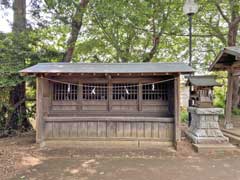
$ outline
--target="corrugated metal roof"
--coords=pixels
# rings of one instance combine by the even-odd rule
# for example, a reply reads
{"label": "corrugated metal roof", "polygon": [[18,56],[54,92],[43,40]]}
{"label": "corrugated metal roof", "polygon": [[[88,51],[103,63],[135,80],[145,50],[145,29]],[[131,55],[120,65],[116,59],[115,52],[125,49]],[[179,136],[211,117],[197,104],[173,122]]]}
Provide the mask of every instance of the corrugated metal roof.
{"label": "corrugated metal roof", "polygon": [[24,69],[19,72],[24,74],[35,73],[153,73],[151,72],[160,73],[171,73],[176,72],[185,73],[189,73],[194,71],[191,67],[183,63],[40,63],[34,66]]}
{"label": "corrugated metal roof", "polygon": [[222,50],[220,52],[217,56],[213,63],[210,65],[209,70],[209,71],[220,70],[225,70],[226,68],[231,66],[236,62],[240,60],[240,47],[233,46],[231,47],[226,47]]}
{"label": "corrugated metal roof", "polygon": [[186,83],[187,85],[200,86],[220,86],[220,84],[216,82],[215,76],[189,76],[188,79],[187,83]]}

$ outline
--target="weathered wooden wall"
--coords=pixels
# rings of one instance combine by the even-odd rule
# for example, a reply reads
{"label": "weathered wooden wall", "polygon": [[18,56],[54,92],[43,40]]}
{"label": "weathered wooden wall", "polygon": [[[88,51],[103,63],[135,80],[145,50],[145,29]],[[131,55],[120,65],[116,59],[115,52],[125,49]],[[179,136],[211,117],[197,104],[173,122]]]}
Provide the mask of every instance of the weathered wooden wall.
{"label": "weathered wooden wall", "polygon": [[43,141],[45,137],[45,124],[44,117],[48,116],[49,114],[50,104],[51,106],[50,100],[49,81],[43,78],[39,77],[38,76],[36,81],[37,89],[37,94],[36,99],[37,97],[36,112],[36,142],[40,142],[39,143]]}
{"label": "weathered wooden wall", "polygon": [[[112,100],[111,97],[111,92],[109,92],[110,100],[94,101],[83,101],[81,98],[76,101],[52,101],[52,89],[51,82],[44,78],[38,77],[37,82],[37,141],[41,142],[48,139],[68,139],[72,138],[83,139],[102,139],[107,140],[114,139],[119,140],[123,139],[144,140],[154,140],[168,142],[177,141],[179,138],[179,117],[179,101],[178,97],[179,85],[179,80],[171,81],[168,88],[169,98],[166,102],[161,100],[148,101],[142,100],[141,91],[139,89],[139,99],[126,101]],[[127,81],[127,83],[134,82],[139,82],[139,79],[144,80],[139,84],[149,82],[157,82],[155,81],[170,78],[172,77],[158,77],[145,79],[144,77],[138,78],[137,80],[131,79],[128,82],[128,78],[124,79],[119,79],[119,82]],[[69,82],[70,80],[75,83],[83,82],[84,78],[75,77],[71,78],[65,76],[62,80]],[[114,79],[101,80],[107,82],[111,85]],[[85,79],[84,81],[88,82],[92,79]],[[99,78],[95,78],[96,82],[98,82]],[[59,75],[56,79],[61,80]],[[81,88],[78,89],[81,93]]]}
{"label": "weathered wooden wall", "polygon": [[146,118],[145,121],[141,119],[139,121],[134,118],[135,120],[130,119],[116,118],[99,119],[97,118],[86,118],[81,120],[65,119],[63,118],[59,119],[49,118],[46,120],[45,131],[46,139],[61,138],[108,138],[113,139],[111,138],[120,139],[128,138],[137,139],[154,139],[162,141],[173,141],[173,118],[166,118],[162,120],[162,123],[160,118]]}

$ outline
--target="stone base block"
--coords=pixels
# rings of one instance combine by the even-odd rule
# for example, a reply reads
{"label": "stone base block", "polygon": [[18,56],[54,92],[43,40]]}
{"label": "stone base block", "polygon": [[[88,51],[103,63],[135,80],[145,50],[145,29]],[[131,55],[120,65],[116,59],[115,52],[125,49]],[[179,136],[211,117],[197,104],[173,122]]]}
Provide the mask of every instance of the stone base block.
{"label": "stone base block", "polygon": [[218,121],[219,119],[219,115],[223,113],[223,109],[219,108],[205,108],[193,107],[189,107],[188,110],[191,114],[192,118],[192,120],[190,128],[186,132],[187,137],[194,143],[197,144],[225,144],[229,142],[228,138],[224,136],[220,129]]}
{"label": "stone base block", "polygon": [[200,137],[195,135],[190,131],[188,130],[185,132],[187,137],[195,144],[227,144],[229,141],[230,140],[226,137],[222,135],[223,136],[209,137],[211,136]]}

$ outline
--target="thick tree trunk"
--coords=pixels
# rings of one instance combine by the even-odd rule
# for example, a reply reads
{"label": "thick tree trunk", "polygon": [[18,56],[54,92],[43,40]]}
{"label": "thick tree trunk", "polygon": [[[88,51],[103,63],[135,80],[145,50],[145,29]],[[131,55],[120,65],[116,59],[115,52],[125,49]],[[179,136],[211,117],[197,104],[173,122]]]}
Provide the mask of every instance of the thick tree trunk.
{"label": "thick tree trunk", "polygon": [[[17,129],[20,122],[21,128],[28,129],[31,127],[31,126],[26,116],[25,94],[26,90],[25,89],[25,82],[24,82],[17,85],[10,90],[10,93],[9,102],[11,106],[12,110],[9,115],[9,118],[7,123],[6,126],[8,129]],[[13,7],[14,14],[13,29],[13,33],[17,34],[23,32],[26,28],[26,0],[14,0]],[[18,62],[23,64],[26,62]],[[22,102],[22,103],[19,102],[23,101]]]}
{"label": "thick tree trunk", "polygon": [[18,129],[19,127],[26,130],[30,128],[31,128],[31,126],[26,116],[26,112],[25,97],[25,84],[24,82],[15,86],[10,92],[10,99],[9,99],[11,106],[12,109],[9,116],[9,119],[6,125],[8,129]]}
{"label": "thick tree trunk", "polygon": [[[236,18],[233,20],[232,21],[229,26],[228,39],[228,46],[235,46],[236,44],[237,33],[239,25],[239,23],[235,23],[238,21],[233,21],[238,19]],[[239,104],[239,78],[240,77],[236,76],[234,77],[233,78],[233,86],[232,103],[232,108],[237,108]]]}
{"label": "thick tree trunk", "polygon": [[236,75],[233,79],[233,89],[232,104],[232,108],[238,108],[239,102],[239,77],[237,76]]}
{"label": "thick tree trunk", "polygon": [[26,28],[26,0],[14,0],[13,5],[14,18],[13,23],[13,32],[18,33],[24,31]]}
{"label": "thick tree trunk", "polygon": [[90,0],[80,0],[78,7],[77,6],[76,11],[72,19],[71,27],[71,31],[70,36],[67,42],[67,49],[64,56],[63,61],[64,62],[69,62],[73,59],[72,58],[74,52],[75,46],[79,33],[81,29],[84,13],[86,9],[87,5],[89,1]]}

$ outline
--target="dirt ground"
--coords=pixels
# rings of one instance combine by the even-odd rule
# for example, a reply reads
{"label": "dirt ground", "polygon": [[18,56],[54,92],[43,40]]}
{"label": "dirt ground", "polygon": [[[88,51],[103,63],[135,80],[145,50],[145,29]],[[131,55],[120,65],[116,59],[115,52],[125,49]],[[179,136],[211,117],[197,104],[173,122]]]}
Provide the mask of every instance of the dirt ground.
{"label": "dirt ground", "polygon": [[240,151],[230,152],[224,152],[210,153],[202,155],[193,152],[190,144],[186,141],[182,141],[180,148],[177,152],[171,148],[167,147],[159,149],[128,149],[91,149],[87,148],[77,149],[69,149],[65,148],[57,149],[47,149],[41,150],[34,142],[34,133],[28,133],[18,137],[0,139],[0,180],[10,179],[17,180],[21,179],[38,180],[51,180],[55,179],[60,180],[99,180],[103,179],[110,180],[152,180],[156,179],[169,180],[204,180],[208,179],[225,180],[240,180]]}

